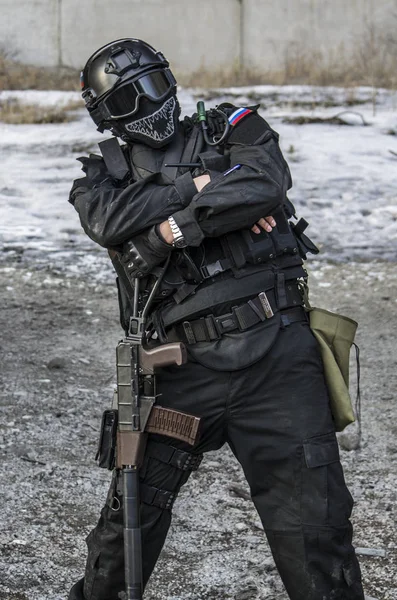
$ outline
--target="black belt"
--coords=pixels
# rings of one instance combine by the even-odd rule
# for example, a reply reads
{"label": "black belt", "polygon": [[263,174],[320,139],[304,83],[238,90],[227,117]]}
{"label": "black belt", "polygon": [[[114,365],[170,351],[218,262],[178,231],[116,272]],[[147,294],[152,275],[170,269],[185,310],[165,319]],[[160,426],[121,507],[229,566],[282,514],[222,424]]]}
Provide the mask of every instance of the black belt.
{"label": "black belt", "polygon": [[[241,305],[232,307],[231,312],[218,316],[211,314],[194,320],[184,321],[176,325],[171,329],[172,337],[191,344],[219,340],[226,333],[237,330],[242,332],[271,317],[263,301],[263,292],[256,297]],[[302,306],[302,298],[297,287],[293,286],[289,290],[288,298],[290,307],[280,311],[283,326],[285,326],[293,322],[303,321],[307,320],[306,313]],[[272,313],[278,312],[275,290],[267,290],[266,295]]]}

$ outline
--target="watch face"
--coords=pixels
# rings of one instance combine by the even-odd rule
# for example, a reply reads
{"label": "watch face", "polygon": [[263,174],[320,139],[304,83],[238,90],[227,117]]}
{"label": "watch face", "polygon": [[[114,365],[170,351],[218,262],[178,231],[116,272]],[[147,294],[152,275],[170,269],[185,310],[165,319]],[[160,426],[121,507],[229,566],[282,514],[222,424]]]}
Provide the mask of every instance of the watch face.
{"label": "watch face", "polygon": [[187,245],[183,237],[173,241],[175,242],[173,243],[174,247],[179,248],[185,248]]}

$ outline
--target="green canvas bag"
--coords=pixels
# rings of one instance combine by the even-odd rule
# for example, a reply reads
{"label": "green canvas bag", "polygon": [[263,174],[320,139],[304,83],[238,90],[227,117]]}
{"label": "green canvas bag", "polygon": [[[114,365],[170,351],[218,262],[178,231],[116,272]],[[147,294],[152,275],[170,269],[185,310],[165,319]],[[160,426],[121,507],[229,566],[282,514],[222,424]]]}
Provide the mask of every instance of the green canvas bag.
{"label": "green canvas bag", "polygon": [[321,354],[324,366],[324,372],[330,398],[331,409],[337,431],[342,431],[346,426],[355,421],[355,417],[349,390],[349,364],[350,350],[353,343],[358,323],[352,319],[323,309],[308,306],[307,310],[309,315],[310,327],[319,344]]}

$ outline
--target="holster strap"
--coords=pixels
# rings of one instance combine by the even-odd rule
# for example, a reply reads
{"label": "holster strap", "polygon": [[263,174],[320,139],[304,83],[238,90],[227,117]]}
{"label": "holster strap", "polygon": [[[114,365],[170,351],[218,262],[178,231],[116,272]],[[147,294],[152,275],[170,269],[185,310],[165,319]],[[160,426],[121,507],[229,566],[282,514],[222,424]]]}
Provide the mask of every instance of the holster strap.
{"label": "holster strap", "polygon": [[153,486],[150,486],[141,482],[140,485],[140,498],[141,502],[149,505],[156,506],[160,508],[170,510],[172,507],[177,494],[166,490],[159,489]]}
{"label": "holster strap", "polygon": [[196,471],[200,466],[203,456],[201,453],[196,455],[179,449],[167,444],[156,442],[149,442],[147,446],[145,455],[183,471]]}

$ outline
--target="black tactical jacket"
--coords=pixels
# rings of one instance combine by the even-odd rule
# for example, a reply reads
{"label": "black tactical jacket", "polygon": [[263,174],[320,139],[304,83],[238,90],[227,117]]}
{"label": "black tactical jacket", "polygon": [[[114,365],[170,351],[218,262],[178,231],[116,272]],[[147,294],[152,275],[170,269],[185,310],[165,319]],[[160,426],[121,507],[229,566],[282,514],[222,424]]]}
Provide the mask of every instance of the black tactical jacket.
{"label": "black tactical jacket", "polygon": [[[189,118],[181,123],[177,139],[167,148],[154,150],[140,143],[123,149],[131,169],[131,175],[127,182],[114,182],[101,158],[93,157],[84,161],[96,161],[96,173],[75,181],[71,197],[85,231],[95,242],[107,248],[121,249],[124,242],[173,215],[188,244],[187,252],[201,273],[207,273],[201,282],[189,280],[189,270],[180,259],[181,250],[173,250],[171,264],[166,274],[157,311],[166,327],[180,320],[218,310],[218,314],[239,299],[254,296],[266,287],[272,287],[274,272],[284,271],[288,280],[306,275],[287,219],[294,210],[286,195],[291,185],[290,172],[278,146],[278,136],[255,111],[234,128],[225,146],[217,150],[206,145],[199,129]],[[171,168],[163,166],[170,162],[198,162],[211,174],[211,182],[198,193],[193,180],[194,174],[187,168]],[[259,235],[250,232],[252,225],[261,218],[273,215],[278,224],[271,234],[264,232]],[[206,264],[213,265],[225,258],[232,262],[233,267],[211,276],[205,270]],[[121,323],[128,323],[130,303],[121,283],[122,311]],[[225,256],[228,248],[234,250],[236,255]],[[182,286],[188,289],[177,296]]]}
{"label": "black tactical jacket", "polygon": [[[228,232],[251,227],[260,217],[269,215],[284,202],[291,180],[287,165],[276,164],[275,155],[281,155],[276,141],[267,128],[250,144],[232,144],[227,150],[222,172],[211,171],[212,181],[198,194],[191,173],[180,169],[172,182],[167,175],[167,169],[161,169],[168,150],[152,149],[141,144],[135,144],[130,150],[130,156],[133,178],[126,187],[115,187],[111,178],[99,185],[94,185],[86,178],[76,181],[81,184],[74,190],[74,205],[79,214],[82,226],[89,237],[102,246],[109,248],[117,246],[153,225],[161,222],[173,215],[183,232],[189,246],[198,246],[205,237],[217,237]],[[198,140],[193,158],[211,156],[216,152]],[[177,141],[182,153],[192,131],[186,131],[187,123],[181,123],[182,132]],[[226,170],[237,165],[242,166],[225,176]],[[245,126],[243,121],[239,127]]]}

